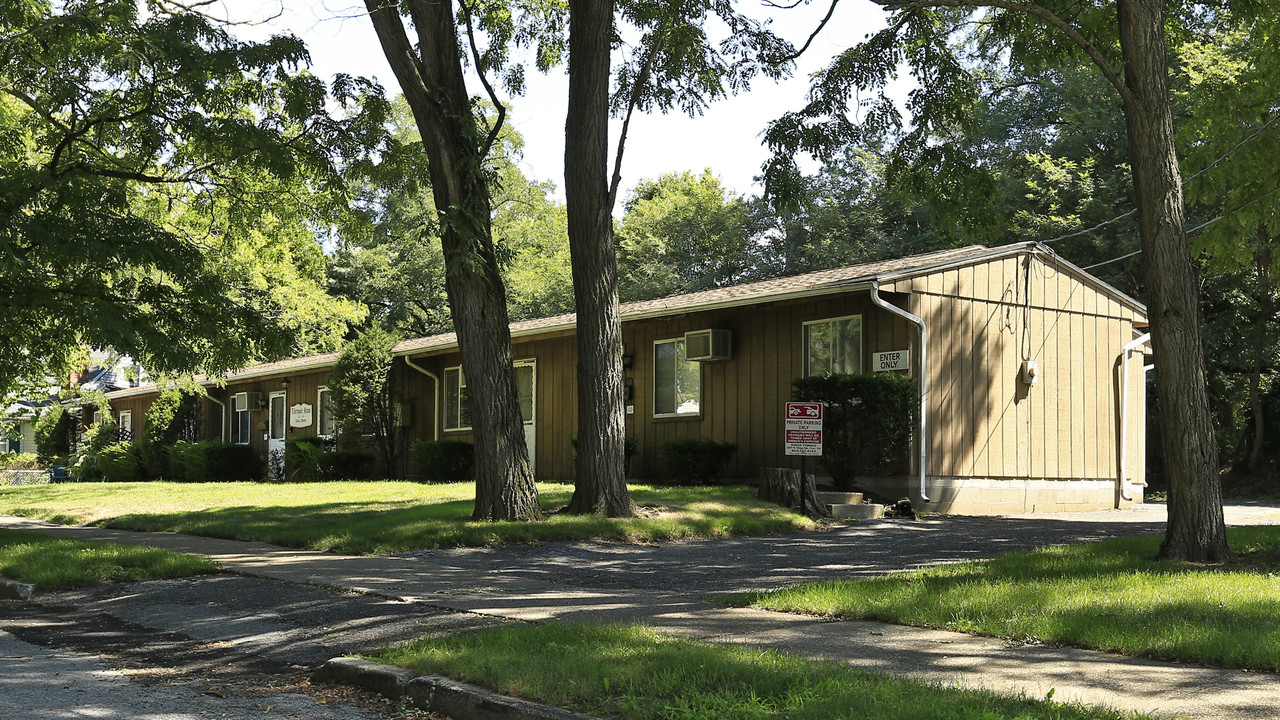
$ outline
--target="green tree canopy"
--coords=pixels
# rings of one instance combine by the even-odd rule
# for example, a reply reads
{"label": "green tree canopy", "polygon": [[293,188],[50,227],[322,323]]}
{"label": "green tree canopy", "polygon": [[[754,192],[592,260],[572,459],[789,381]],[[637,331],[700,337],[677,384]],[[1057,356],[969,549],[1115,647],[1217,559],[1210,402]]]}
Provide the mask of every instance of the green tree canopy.
{"label": "green tree canopy", "polygon": [[[374,165],[353,168],[352,186],[360,187],[359,204],[367,223],[345,226],[329,270],[332,294],[361,303],[383,326],[414,337],[451,331],[452,325],[445,288],[446,267],[440,242],[438,217],[426,176],[420,134],[402,94],[393,101],[393,111],[387,126],[395,147]],[[553,200],[554,185],[526,178],[517,164],[525,140],[511,127],[505,124],[498,136],[493,163],[492,231],[507,295],[510,318],[516,320],[572,311],[572,291],[563,205]]]}
{"label": "green tree canopy", "polygon": [[624,202],[624,214],[616,232],[619,261],[619,296],[625,301],[654,298],[736,284],[755,278],[760,270],[753,240],[752,218],[746,200],[728,191],[709,169],[698,176],[690,172],[672,173],[638,183]]}
{"label": "green tree canopy", "polygon": [[403,452],[402,391],[398,376],[395,371],[392,349],[399,341],[399,336],[375,325],[361,331],[345,344],[330,374],[328,385],[331,392],[340,443],[359,446],[369,440],[376,447],[383,464],[384,478],[400,478],[400,458]]}
{"label": "green tree canopy", "polygon": [[[7,319],[0,337],[0,391],[10,391],[20,379],[59,374],[82,345],[117,349],[159,373],[215,372],[265,358],[332,346],[358,309],[326,300],[320,287],[324,263],[314,233],[343,212],[337,157],[357,158],[378,147],[383,103],[375,86],[340,76],[331,88],[299,68],[307,62],[306,48],[294,37],[276,37],[262,44],[242,43],[197,11],[165,10],[129,0],[21,0],[0,6],[0,305]],[[346,118],[334,118],[326,107],[332,100],[347,108]]]}

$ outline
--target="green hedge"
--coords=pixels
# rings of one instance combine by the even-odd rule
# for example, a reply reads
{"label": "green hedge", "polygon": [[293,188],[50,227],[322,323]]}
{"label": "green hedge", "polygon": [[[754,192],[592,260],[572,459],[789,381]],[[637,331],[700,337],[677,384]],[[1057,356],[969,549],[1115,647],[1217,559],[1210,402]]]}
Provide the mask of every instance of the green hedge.
{"label": "green hedge", "polygon": [[124,442],[118,442],[105,447],[97,453],[97,465],[103,480],[110,482],[132,482],[142,479],[138,459],[130,443]]}
{"label": "green hedge", "polygon": [[455,440],[427,441],[421,440],[414,443],[412,449],[420,476],[425,480],[431,482],[447,482],[468,481],[472,479],[474,466],[474,447],[470,442]]}
{"label": "green hedge", "polygon": [[884,372],[868,374],[835,374],[802,378],[793,381],[793,399],[797,401],[823,402],[825,406],[822,465],[840,491],[856,490],[855,478],[864,475],[901,474],[909,471],[909,458],[912,435],[917,423],[919,400],[913,379],[905,374]]}
{"label": "green hedge", "polygon": [[668,474],[674,483],[688,485],[717,483],[723,478],[736,451],[736,445],[694,438],[675,438],[661,443],[660,452]]}
{"label": "green hedge", "polygon": [[169,448],[169,461],[170,479],[177,482],[209,482],[209,474],[205,454],[210,444],[216,441],[203,441],[194,443],[178,442]]}
{"label": "green hedge", "polygon": [[238,481],[251,481],[260,479],[266,474],[263,459],[256,454],[251,446],[213,441],[204,441],[209,444],[204,453],[207,470],[209,474],[209,481],[217,482]]}
{"label": "green hedge", "polygon": [[33,470],[42,468],[35,453],[0,453],[0,470]]}
{"label": "green hedge", "polygon": [[264,472],[263,462],[254,452],[251,446],[226,443],[215,440],[208,440],[193,443],[179,442],[169,447],[170,478],[177,482],[221,482],[250,481],[260,479]]}
{"label": "green hedge", "polygon": [[373,453],[355,450],[338,450],[323,453],[320,459],[320,471],[323,478],[329,480],[364,480],[371,479],[377,459]]}
{"label": "green hedge", "polygon": [[160,480],[171,476],[169,464],[169,447],[145,437],[135,439],[132,445],[134,453],[138,460],[142,480]]}
{"label": "green hedge", "polygon": [[333,450],[333,440],[316,436],[298,436],[285,439],[284,479],[294,482],[349,480],[371,479],[376,458],[372,453],[359,450]]}
{"label": "green hedge", "polygon": [[59,405],[54,405],[37,420],[35,427],[35,435],[38,459],[42,465],[65,464],[64,458],[71,453],[71,448],[75,440],[79,418]]}

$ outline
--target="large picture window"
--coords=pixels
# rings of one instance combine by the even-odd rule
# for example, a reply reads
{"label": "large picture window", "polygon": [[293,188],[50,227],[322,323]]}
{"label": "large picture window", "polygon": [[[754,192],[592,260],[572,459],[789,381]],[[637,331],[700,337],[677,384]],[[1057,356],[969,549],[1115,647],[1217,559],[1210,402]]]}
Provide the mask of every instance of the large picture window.
{"label": "large picture window", "polygon": [[686,360],[684,339],[655,341],[654,364],[654,417],[698,415],[700,411],[701,393],[700,383],[701,364]]}
{"label": "large picture window", "polygon": [[849,374],[862,372],[862,316],[849,316],[813,322],[804,324],[805,349],[805,372],[807,376],[835,373]]}
{"label": "large picture window", "polygon": [[444,375],[445,396],[444,401],[444,430],[466,430],[471,428],[467,399],[466,380],[461,367],[445,368]]}

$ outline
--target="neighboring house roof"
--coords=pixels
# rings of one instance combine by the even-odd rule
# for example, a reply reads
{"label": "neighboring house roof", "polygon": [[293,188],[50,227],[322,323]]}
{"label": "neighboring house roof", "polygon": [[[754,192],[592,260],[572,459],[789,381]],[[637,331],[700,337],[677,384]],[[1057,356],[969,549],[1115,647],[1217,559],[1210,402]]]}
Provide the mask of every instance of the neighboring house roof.
{"label": "neighboring house roof", "polygon": [[8,406],[0,416],[0,420],[18,421],[35,419],[38,414],[40,409],[51,406],[56,401],[48,398],[39,400],[20,400],[15,402]]}
{"label": "neighboring house roof", "polygon": [[[1030,252],[1052,257],[1059,270],[1069,273],[1122,303],[1145,314],[1145,306],[1057,255],[1050,247],[1037,243],[1020,243],[994,248],[977,245],[873,262],[650,300],[620,304],[621,320],[629,321],[845,292],[876,282],[886,282],[939,272],[947,269]],[[334,365],[338,352],[248,366],[225,375],[227,381],[273,375],[286,370],[322,369]],[[510,323],[511,336],[515,338],[555,330],[570,330],[576,325],[576,314],[565,314]],[[392,348],[395,355],[412,355],[427,350],[447,349],[458,345],[455,332],[405,340]],[[156,390],[153,384],[111,394],[120,397]]]}
{"label": "neighboring house roof", "polygon": [[79,387],[83,389],[104,391],[109,392],[121,389],[127,386],[118,382],[120,375],[114,368],[95,366],[89,370],[87,379],[82,378]]}

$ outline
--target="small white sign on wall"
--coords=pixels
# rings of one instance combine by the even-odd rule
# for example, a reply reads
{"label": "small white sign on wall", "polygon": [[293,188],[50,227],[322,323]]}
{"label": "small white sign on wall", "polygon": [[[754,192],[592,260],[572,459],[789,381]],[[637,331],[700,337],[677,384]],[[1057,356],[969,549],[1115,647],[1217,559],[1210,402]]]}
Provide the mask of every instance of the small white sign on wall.
{"label": "small white sign on wall", "polygon": [[295,428],[311,427],[313,420],[313,408],[312,404],[302,403],[291,406],[289,415],[290,427]]}
{"label": "small white sign on wall", "polygon": [[882,371],[909,370],[909,350],[902,350],[898,351],[880,352],[873,354],[873,370],[877,372]]}

